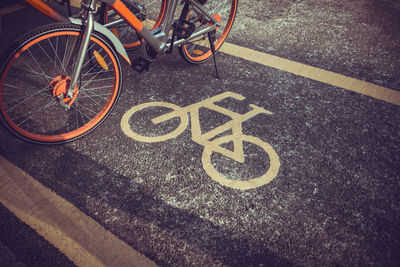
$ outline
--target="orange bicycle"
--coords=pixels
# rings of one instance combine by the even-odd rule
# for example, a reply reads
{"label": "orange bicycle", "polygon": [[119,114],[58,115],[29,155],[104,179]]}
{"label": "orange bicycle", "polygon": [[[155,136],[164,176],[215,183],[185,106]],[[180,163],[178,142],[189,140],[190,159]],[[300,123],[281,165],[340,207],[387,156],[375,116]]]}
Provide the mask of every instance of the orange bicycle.
{"label": "orange bicycle", "polygon": [[[229,34],[236,15],[238,0],[175,0],[163,1],[155,22],[156,27],[146,28],[147,9],[134,2],[118,0],[82,0],[79,18],[69,18],[67,23],[46,25],[34,32],[27,34],[10,47],[7,53],[3,56],[0,71],[0,117],[7,127],[17,136],[29,141],[42,144],[58,144],[74,140],[92,131],[109,115],[118,98],[122,83],[122,74],[119,56],[126,60],[137,71],[147,70],[150,63],[158,54],[171,52],[174,47],[178,47],[180,54],[184,60],[196,64],[205,62],[214,56]],[[131,61],[122,42],[111,28],[121,25],[129,25],[137,40],[133,42],[142,46],[141,55]],[[95,21],[95,15],[101,8],[100,3],[105,3],[115,11],[115,15],[107,9],[105,13],[107,17],[106,26]]]}
{"label": "orange bicycle", "polygon": [[[121,41],[126,49],[131,49],[140,46],[140,42],[137,37],[134,31],[109,5],[104,2],[102,2],[97,14],[97,21],[111,30]],[[166,4],[166,0],[153,0],[149,1],[141,0],[122,0],[123,3],[133,12],[135,16],[139,18],[146,28],[151,30],[159,27],[165,13]],[[71,0],[23,0],[45,15],[58,22],[63,22],[67,20],[67,18],[55,10],[50,3],[57,3],[60,5],[66,5],[68,17],[76,17],[78,14],[72,15]],[[76,0],[72,3],[77,5],[78,1]]]}

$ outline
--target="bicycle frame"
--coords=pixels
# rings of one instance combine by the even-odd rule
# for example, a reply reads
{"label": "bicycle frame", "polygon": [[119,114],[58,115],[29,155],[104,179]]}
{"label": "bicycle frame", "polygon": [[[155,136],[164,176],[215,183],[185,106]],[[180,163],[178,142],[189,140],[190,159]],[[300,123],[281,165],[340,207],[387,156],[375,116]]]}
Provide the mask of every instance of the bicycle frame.
{"label": "bicycle frame", "polygon": [[[180,0],[174,0],[168,1],[166,12],[165,21],[163,21],[161,29],[157,29],[151,32],[145,28],[140,20],[123,4],[121,0],[101,0],[110,5],[130,26],[134,28],[137,33],[141,35],[146,42],[153,48],[156,53],[159,53],[166,50],[171,46],[167,43],[168,39],[168,33],[172,30],[172,26],[177,5]],[[189,3],[194,11],[202,14],[208,18],[212,24],[208,27],[191,35],[190,38],[178,40],[173,43],[176,45],[180,45],[208,32],[215,29],[218,25],[218,21],[210,14],[205,10],[201,4],[194,0],[185,0],[183,1]],[[115,22],[104,25],[107,27],[120,21]]]}
{"label": "bicycle frame", "polygon": [[[144,27],[141,21],[125,6],[121,0],[82,0],[81,7],[87,13],[82,16],[82,24],[86,25],[82,40],[77,61],[71,83],[66,96],[71,98],[75,87],[77,83],[89,40],[93,29],[102,29],[103,33],[109,38],[117,48],[118,52],[130,63],[130,61],[125,50],[122,46],[121,42],[117,39],[111,37],[115,35],[109,30],[94,21],[94,13],[98,10],[96,5],[98,1],[104,2],[111,6],[120,16],[120,17],[134,29],[153,50],[156,53],[166,52],[171,45],[169,42],[169,34],[172,29],[176,8],[179,0],[174,0],[168,1],[164,20],[160,29],[150,31]],[[189,38],[177,40],[174,44],[179,45],[186,43],[195,38],[215,29],[218,25],[218,21],[210,14],[195,0],[183,0],[183,2],[190,4],[193,11],[206,17],[211,22],[209,26],[199,31],[192,34]],[[78,24],[75,20],[69,20],[73,23]],[[62,99],[60,99],[60,103],[62,104]]]}

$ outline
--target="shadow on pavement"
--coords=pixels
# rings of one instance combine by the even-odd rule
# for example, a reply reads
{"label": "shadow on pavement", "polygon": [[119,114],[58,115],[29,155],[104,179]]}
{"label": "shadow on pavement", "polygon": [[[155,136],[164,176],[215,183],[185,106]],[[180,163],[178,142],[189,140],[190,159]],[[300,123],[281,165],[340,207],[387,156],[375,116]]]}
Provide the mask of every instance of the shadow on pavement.
{"label": "shadow on pavement", "polygon": [[[294,264],[282,258],[265,248],[246,239],[231,231],[222,228],[207,220],[201,218],[194,214],[169,205],[147,192],[142,185],[103,166],[65,146],[38,146],[10,137],[8,145],[4,139],[0,145],[0,154],[35,178],[41,183],[55,192],[101,224],[135,249],[145,254],[159,265],[168,266],[169,264],[158,258],[170,258],[170,263],[183,264],[182,259],[188,255],[188,251],[183,250],[173,255],[162,255],[163,251],[151,253],[144,251],[143,243],[152,247],[156,244],[175,246],[162,234],[166,232],[179,240],[184,240],[186,244],[193,245],[205,254],[227,265],[242,266],[254,266],[262,264],[286,266]],[[124,224],[113,229],[112,225],[107,224],[102,217],[92,213],[104,213],[104,210],[89,210],[87,202],[88,196],[96,201],[100,206],[108,210],[119,209],[129,216],[130,224]],[[138,220],[156,226],[159,230],[155,233],[144,233],[142,227],[137,227]],[[1,125],[1,131],[5,131],[5,127]]]}

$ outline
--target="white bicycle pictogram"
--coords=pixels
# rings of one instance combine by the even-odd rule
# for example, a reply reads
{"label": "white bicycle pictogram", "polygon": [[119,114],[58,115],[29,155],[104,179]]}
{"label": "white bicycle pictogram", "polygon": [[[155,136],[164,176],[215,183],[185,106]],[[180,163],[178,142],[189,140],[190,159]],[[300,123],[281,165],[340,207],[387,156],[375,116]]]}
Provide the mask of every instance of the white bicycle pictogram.
{"label": "white bicycle pictogram", "polygon": [[[148,143],[165,141],[176,137],[182,133],[187,127],[189,122],[189,113],[191,121],[191,132],[193,141],[204,146],[202,157],[203,168],[212,179],[222,185],[233,188],[243,190],[255,188],[267,184],[276,177],[280,167],[280,163],[279,158],[276,152],[270,144],[256,137],[244,134],[242,131],[242,123],[247,120],[259,114],[273,114],[269,111],[256,105],[250,104],[251,110],[243,114],[237,113],[216,104],[216,102],[229,98],[233,98],[241,101],[245,99],[242,95],[231,92],[226,92],[185,107],[181,107],[167,102],[150,102],[138,105],[133,107],[124,114],[121,121],[121,127],[124,133],[129,137],[135,140]],[[219,153],[227,157],[240,163],[245,162],[245,154],[243,148],[243,141],[254,144],[260,147],[269,156],[269,166],[267,171],[261,176],[245,180],[234,180],[226,177],[218,171],[215,168],[211,162],[211,157],[212,153]],[[147,136],[136,133],[132,130],[129,122],[134,113],[153,107],[161,107],[173,110],[168,113],[152,118],[151,122],[156,125],[178,117],[180,120],[179,126],[175,129],[168,133],[156,136]],[[231,120],[207,132],[202,133],[200,123],[199,108],[206,108],[223,114],[229,116]],[[233,142],[233,150],[225,149],[222,144]],[[219,137],[216,136],[231,131],[231,134]]]}

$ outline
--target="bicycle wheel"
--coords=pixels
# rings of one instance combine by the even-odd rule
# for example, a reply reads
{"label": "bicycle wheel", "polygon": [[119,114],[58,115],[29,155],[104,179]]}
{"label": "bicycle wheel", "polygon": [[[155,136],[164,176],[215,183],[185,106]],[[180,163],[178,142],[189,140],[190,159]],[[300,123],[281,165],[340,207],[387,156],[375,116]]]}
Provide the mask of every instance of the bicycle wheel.
{"label": "bicycle wheel", "polygon": [[[215,52],[219,49],[227,37],[234,22],[238,5],[238,0],[208,0],[204,5],[205,9],[217,19],[220,23],[219,27],[217,27],[215,34],[215,42],[214,40]],[[203,63],[211,58],[212,54],[208,37],[208,33],[202,35],[179,47],[179,52],[183,59],[190,63],[197,64]],[[195,23],[196,32],[204,28],[208,27],[209,23],[203,20],[198,18],[190,11],[187,16],[187,20],[196,22]]]}
{"label": "bicycle wheel", "polygon": [[[139,0],[121,0],[144,25],[148,30],[153,30],[160,26],[165,14],[166,8],[166,0],[153,0],[149,1]],[[140,46],[141,43],[138,38],[134,29],[124,21],[122,21],[116,25],[109,28],[120,40],[123,44],[126,49],[132,49]],[[101,14],[99,22],[105,25],[106,24],[114,21],[120,19],[120,17],[110,6],[104,4],[103,9],[104,10]]]}
{"label": "bicycle wheel", "polygon": [[[121,127],[124,133],[129,137],[135,140],[148,143],[165,141],[176,137],[184,131],[189,123],[187,112],[177,105],[165,102],[148,102],[133,107],[124,114],[121,120]],[[146,112],[142,116],[134,117],[134,114],[142,111]],[[131,121],[138,125],[133,130],[131,126]],[[172,122],[179,117],[179,121]],[[142,133],[144,128],[146,133]],[[137,131],[142,130],[141,133]],[[140,121],[144,120],[144,122]]]}
{"label": "bicycle wheel", "polygon": [[[58,144],[74,140],[88,133],[101,123],[111,111],[117,101],[121,86],[121,68],[119,60],[112,47],[105,38],[95,31],[90,39],[88,54],[87,52],[78,83],[74,91],[73,98],[64,98],[62,105],[57,97],[61,95],[65,96],[70,83],[73,70],[80,43],[82,30],[79,26],[68,24],[54,24],[42,27],[35,33],[27,35],[12,46],[7,55],[0,71],[0,117],[8,128],[16,135],[31,142],[45,144]],[[65,106],[69,106],[68,110]]]}

